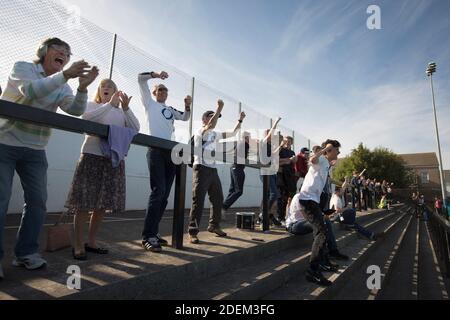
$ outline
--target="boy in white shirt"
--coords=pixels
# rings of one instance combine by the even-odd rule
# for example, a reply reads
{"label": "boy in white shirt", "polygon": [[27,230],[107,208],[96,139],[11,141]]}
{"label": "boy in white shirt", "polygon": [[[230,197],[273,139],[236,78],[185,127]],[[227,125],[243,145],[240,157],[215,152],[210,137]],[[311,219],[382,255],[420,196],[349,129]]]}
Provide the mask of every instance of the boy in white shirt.
{"label": "boy in white shirt", "polygon": [[340,153],[339,149],[341,145],[337,140],[328,140],[322,144],[323,149],[315,154],[310,159],[310,167],[301,189],[299,198],[301,206],[305,209],[305,219],[313,226],[314,232],[314,239],[311,251],[310,266],[306,273],[306,279],[311,282],[326,286],[331,285],[331,282],[324,277],[320,269],[321,262],[330,271],[335,271],[338,267],[331,263],[324,251],[326,240],[327,231],[322,211],[320,207],[320,197],[328,178],[330,167],[335,164]]}

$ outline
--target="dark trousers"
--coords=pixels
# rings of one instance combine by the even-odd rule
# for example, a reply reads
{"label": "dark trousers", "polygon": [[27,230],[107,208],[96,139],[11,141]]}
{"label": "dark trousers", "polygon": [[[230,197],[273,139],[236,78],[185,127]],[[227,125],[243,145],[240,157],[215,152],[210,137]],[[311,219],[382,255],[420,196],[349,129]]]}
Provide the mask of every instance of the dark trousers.
{"label": "dark trousers", "polygon": [[311,269],[318,270],[320,262],[327,261],[325,251],[325,246],[327,238],[327,227],[324,220],[322,211],[320,209],[319,204],[313,201],[307,200],[309,201],[301,200],[300,203],[305,209],[305,217],[310,224],[312,225],[313,229],[313,234],[314,238],[311,250],[310,265]]}
{"label": "dark trousers", "polygon": [[176,172],[176,168],[171,159],[171,152],[167,150],[162,150],[154,148],[149,148],[147,155],[148,166],[150,175],[150,187],[151,191],[145,216],[144,229],[142,235],[143,239],[153,238],[156,237],[159,231],[159,225],[168,203],[167,199],[169,197]]}
{"label": "dark trousers", "polygon": [[220,227],[222,204],[223,206],[223,196],[220,178],[218,175],[217,169],[199,165],[193,167],[193,177],[192,188],[193,192],[192,207],[190,212],[189,233],[191,235],[197,235],[199,232],[199,228],[203,211],[206,194],[208,194],[211,204],[209,225],[212,227]]}
{"label": "dark trousers", "polygon": [[223,209],[227,210],[242,196],[243,192],[244,185],[245,179],[245,174],[244,167],[237,165],[233,165],[230,169],[231,182],[230,186],[229,193],[223,205]]}
{"label": "dark trousers", "polygon": [[289,198],[293,197],[296,192],[296,182],[294,174],[291,170],[287,170],[283,168],[283,170],[277,174],[277,184],[279,192],[277,207],[278,221],[284,221],[286,217],[286,209],[288,202]]}

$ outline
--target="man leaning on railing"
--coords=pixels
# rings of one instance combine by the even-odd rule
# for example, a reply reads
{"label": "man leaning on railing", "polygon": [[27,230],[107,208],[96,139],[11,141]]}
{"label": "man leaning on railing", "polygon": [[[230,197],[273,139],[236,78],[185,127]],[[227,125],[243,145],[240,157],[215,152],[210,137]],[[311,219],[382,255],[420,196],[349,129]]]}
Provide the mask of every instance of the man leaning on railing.
{"label": "man leaning on railing", "polygon": [[[21,224],[18,233],[13,265],[31,270],[38,269],[46,265],[46,261],[38,254],[39,246],[38,239],[45,219],[47,195],[47,162],[45,149],[51,134],[50,128],[20,122],[9,120],[0,126],[0,239],[2,239],[5,218],[11,193],[14,171],[18,172],[24,191],[25,202]],[[96,78],[99,72],[96,66],[92,67],[84,60],[73,63],[67,70],[63,71],[64,67],[69,63],[71,55],[71,48],[67,43],[57,38],[51,38],[42,42],[37,51],[37,59],[33,62],[17,62],[14,66],[2,95],[0,99],[53,112],[60,108],[67,113],[77,116],[82,115],[86,109],[87,95],[87,88]],[[79,86],[75,96],[67,82],[79,77]],[[2,244],[0,240],[0,262],[4,254]],[[4,277],[0,264],[0,278]]]}

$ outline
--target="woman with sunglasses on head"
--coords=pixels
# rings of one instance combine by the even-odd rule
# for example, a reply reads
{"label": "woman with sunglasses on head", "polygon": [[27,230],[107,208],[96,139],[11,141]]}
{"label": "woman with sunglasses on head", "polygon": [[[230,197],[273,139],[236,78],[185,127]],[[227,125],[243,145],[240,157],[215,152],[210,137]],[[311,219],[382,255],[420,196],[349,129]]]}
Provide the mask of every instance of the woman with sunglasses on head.
{"label": "woman with sunglasses on head", "polygon": [[[96,238],[106,212],[122,213],[125,209],[126,184],[125,171],[125,164],[123,160],[119,163],[118,167],[114,167],[110,158],[103,155],[100,137],[87,135],[82,147],[81,156],[76,169],[66,205],[70,212],[74,213],[74,229],[75,237],[73,253],[74,260],[87,260],[86,252],[101,254],[107,254],[108,250],[97,245]],[[133,97],[129,97],[124,92],[120,91],[112,80],[104,79],[99,85],[94,101],[88,103],[88,107],[83,119],[107,125],[113,125],[121,127],[129,127],[139,131],[141,125],[128,105]],[[84,244],[83,238],[84,228],[90,212],[92,212],[89,227],[88,243]]]}

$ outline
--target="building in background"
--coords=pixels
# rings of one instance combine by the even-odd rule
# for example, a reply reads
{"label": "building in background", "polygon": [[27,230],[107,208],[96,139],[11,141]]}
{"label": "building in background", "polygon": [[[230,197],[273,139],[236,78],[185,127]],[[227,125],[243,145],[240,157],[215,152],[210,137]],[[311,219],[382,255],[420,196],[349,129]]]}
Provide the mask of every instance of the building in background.
{"label": "building in background", "polygon": [[433,201],[435,196],[441,197],[441,188],[439,170],[439,162],[435,152],[431,153],[425,153],[403,154],[398,155],[406,162],[406,167],[413,170],[415,176],[414,183],[410,186],[411,192],[419,192],[425,195],[426,202]]}

